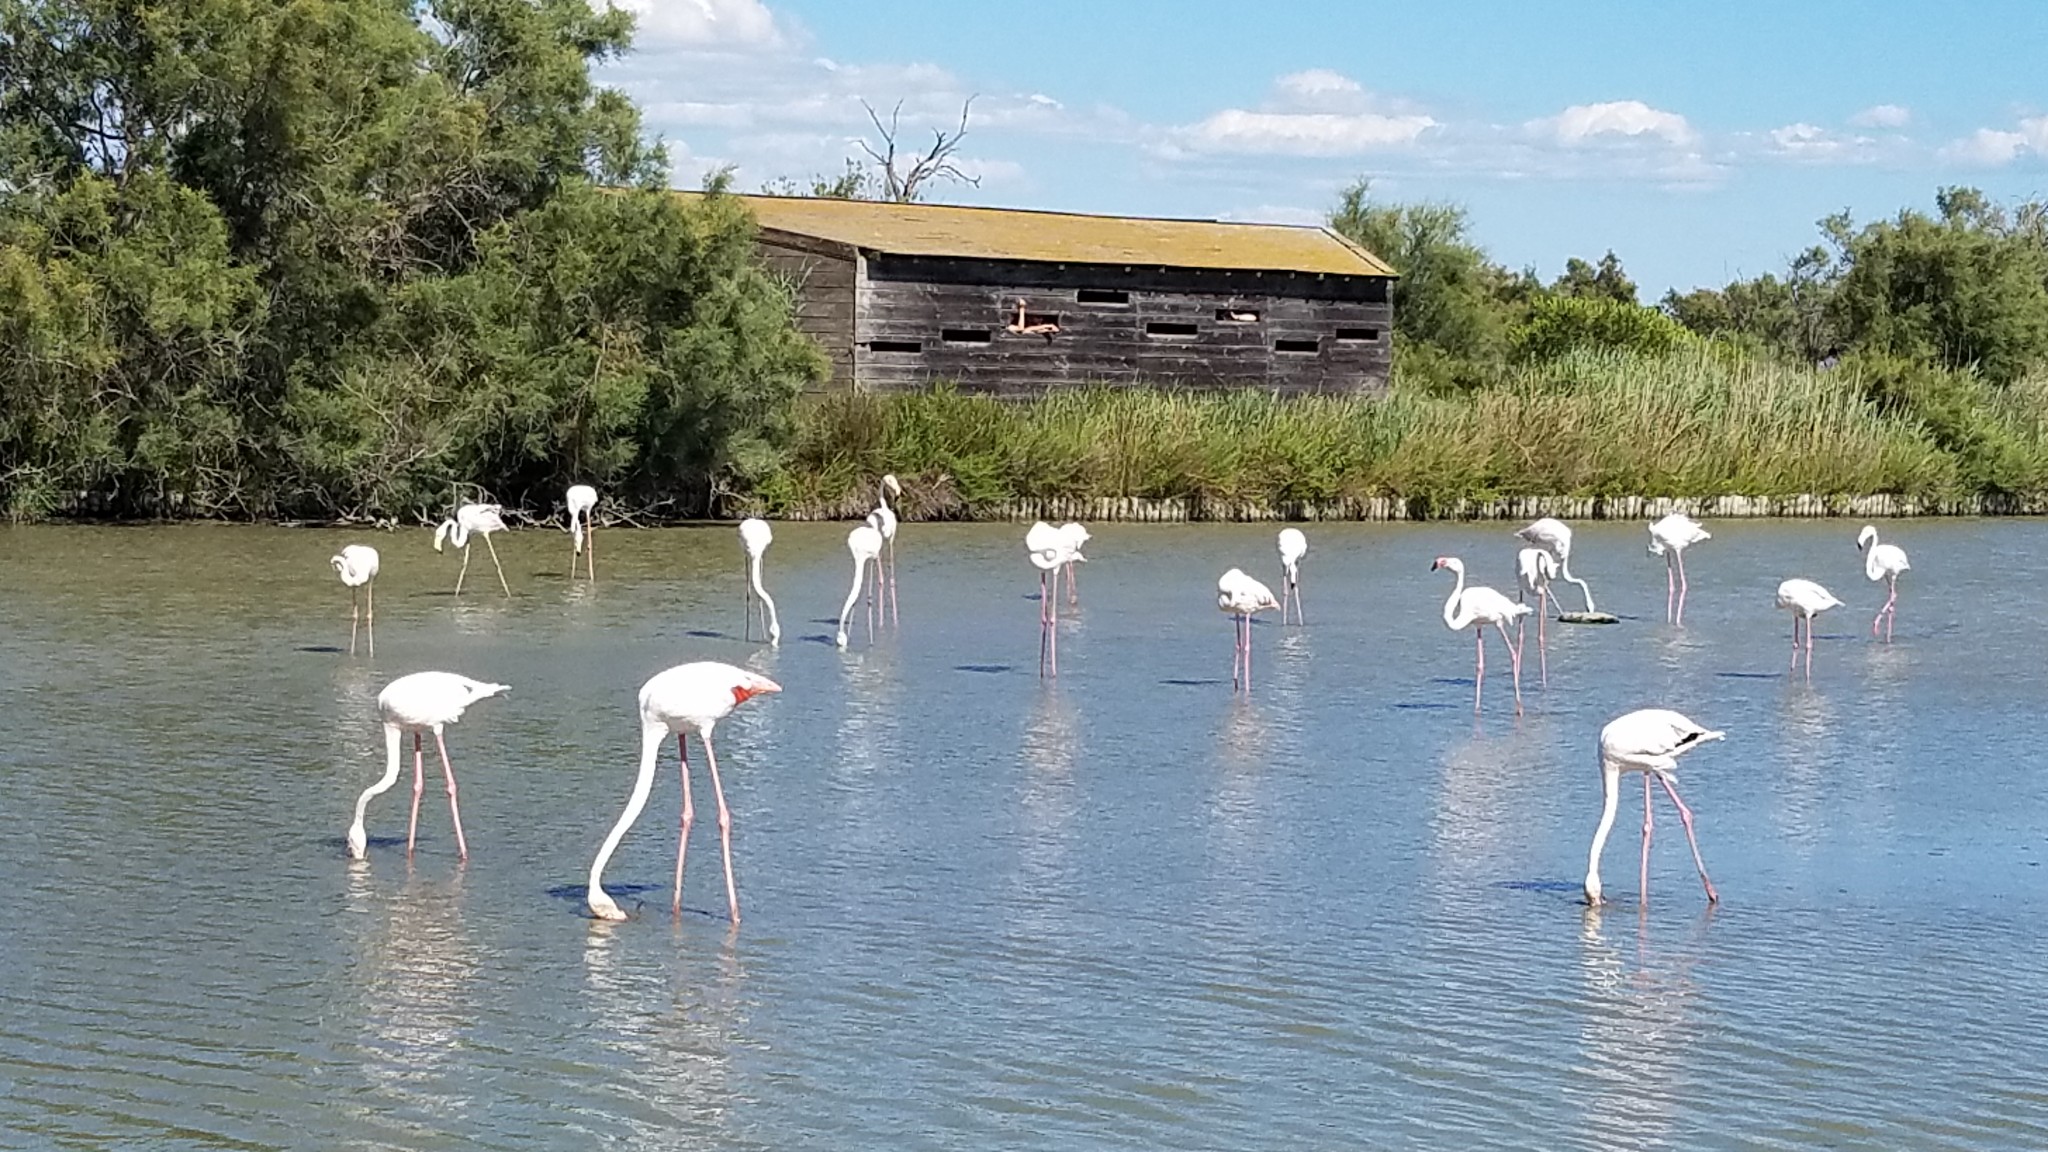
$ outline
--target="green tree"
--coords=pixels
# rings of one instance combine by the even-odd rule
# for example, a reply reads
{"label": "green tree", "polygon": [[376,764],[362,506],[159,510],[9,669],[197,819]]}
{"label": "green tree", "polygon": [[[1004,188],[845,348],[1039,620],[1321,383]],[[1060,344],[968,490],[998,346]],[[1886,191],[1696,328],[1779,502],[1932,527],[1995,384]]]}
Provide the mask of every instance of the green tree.
{"label": "green tree", "polygon": [[1564,271],[1551,287],[1552,292],[1568,297],[1611,300],[1632,305],[1637,304],[1637,287],[1626,274],[1618,257],[1609,249],[1595,266],[1577,257],[1568,258]]}
{"label": "green tree", "polygon": [[1360,179],[1344,190],[1328,221],[1332,230],[1384,259],[1401,274],[1393,289],[1397,331],[1406,342],[1427,345],[1447,356],[1470,363],[1496,362],[1504,351],[1507,321],[1494,289],[1509,280],[1469,237],[1469,221],[1464,208],[1444,203],[1376,204],[1369,199],[1369,181]]}

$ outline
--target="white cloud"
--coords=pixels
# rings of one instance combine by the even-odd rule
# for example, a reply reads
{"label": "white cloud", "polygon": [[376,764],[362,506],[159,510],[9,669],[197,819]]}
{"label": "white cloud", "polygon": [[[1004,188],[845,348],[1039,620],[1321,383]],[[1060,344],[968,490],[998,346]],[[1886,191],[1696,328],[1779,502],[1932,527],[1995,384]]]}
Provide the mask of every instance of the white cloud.
{"label": "white cloud", "polygon": [[1283,75],[1275,80],[1271,99],[1256,109],[1226,108],[1194,123],[1173,129],[1153,151],[1169,158],[1183,158],[1191,154],[1326,157],[1352,156],[1410,145],[1440,125],[1438,121],[1416,109],[1379,100],[1355,80],[1324,68]]}
{"label": "white cloud", "polygon": [[1439,124],[1427,115],[1407,115],[1259,112],[1228,108],[1175,133],[1180,146],[1192,152],[1323,157],[1351,156],[1410,144]]}
{"label": "white cloud", "polygon": [[1556,116],[1528,122],[1525,128],[1534,134],[1552,139],[1565,146],[1574,147],[1597,143],[1601,137],[1620,137],[1633,140],[1647,137],[1673,145],[1690,145],[1699,138],[1683,115],[1654,108],[1640,101],[1628,100],[1567,107]]}
{"label": "white cloud", "polygon": [[762,0],[608,0],[614,6],[635,14],[639,40],[642,44],[745,51],[775,50],[788,45],[788,35]]}
{"label": "white cloud", "polygon": [[1898,129],[1906,126],[1911,120],[1910,110],[1903,106],[1892,104],[1879,104],[1864,109],[1851,116],[1848,121],[1852,126],[1871,128]]}
{"label": "white cloud", "polygon": [[1878,140],[1862,135],[1841,135],[1809,123],[1800,122],[1773,129],[1765,134],[1767,154],[1779,159],[1811,164],[1848,164],[1873,162],[1879,158],[1883,148]]}
{"label": "white cloud", "polygon": [[2048,157],[2048,115],[2021,120],[2013,130],[1980,129],[1945,146],[1938,155],[1943,159],[1984,166],[1999,166],[2010,163],[2026,152],[2039,157]]}

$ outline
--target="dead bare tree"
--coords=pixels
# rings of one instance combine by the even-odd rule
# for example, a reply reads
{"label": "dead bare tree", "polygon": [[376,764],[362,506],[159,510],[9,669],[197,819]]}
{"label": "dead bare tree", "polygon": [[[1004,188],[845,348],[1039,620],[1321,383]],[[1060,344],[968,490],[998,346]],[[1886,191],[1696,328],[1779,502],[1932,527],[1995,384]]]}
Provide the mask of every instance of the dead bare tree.
{"label": "dead bare tree", "polygon": [[903,204],[920,200],[931,180],[942,179],[979,187],[979,177],[969,175],[956,166],[951,159],[967,131],[973,95],[963,102],[958,127],[950,132],[934,128],[934,142],[926,152],[904,154],[909,166],[899,172],[898,129],[902,101],[897,102],[885,126],[874,108],[863,99],[862,103],[881,138],[879,150],[865,139],[858,141],[863,151],[880,169],[885,199]]}

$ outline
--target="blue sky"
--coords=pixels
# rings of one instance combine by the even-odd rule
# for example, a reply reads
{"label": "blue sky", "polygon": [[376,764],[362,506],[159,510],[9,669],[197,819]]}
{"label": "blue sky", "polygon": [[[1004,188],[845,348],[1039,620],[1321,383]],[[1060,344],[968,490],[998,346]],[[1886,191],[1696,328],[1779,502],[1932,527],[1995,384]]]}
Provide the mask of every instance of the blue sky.
{"label": "blue sky", "polygon": [[952,125],[966,96],[977,97],[961,160],[981,186],[937,186],[934,200],[1094,212],[1303,222],[1319,220],[1343,185],[1364,174],[1387,199],[1450,199],[1470,208],[1478,238],[1500,262],[1554,276],[1566,258],[1616,250],[1648,295],[1777,269],[1816,238],[1815,220],[1843,208],[1864,219],[1930,203],[1938,185],[1972,183],[2002,200],[2048,196],[2048,5],[2034,0],[1973,3],[1571,3],[1178,2],[913,3],[908,0],[612,0],[641,15],[641,47],[602,75],[632,93],[671,148],[678,185],[695,186],[706,170],[732,164],[744,191],[777,177],[837,171],[867,126],[862,97],[885,110],[900,100],[906,140]]}

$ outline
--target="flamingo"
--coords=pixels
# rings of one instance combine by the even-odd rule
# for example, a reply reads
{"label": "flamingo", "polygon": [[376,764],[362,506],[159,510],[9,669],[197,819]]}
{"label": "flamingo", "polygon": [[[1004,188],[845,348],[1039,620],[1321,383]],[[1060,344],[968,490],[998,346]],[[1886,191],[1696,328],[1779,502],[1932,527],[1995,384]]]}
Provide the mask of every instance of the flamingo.
{"label": "flamingo", "polygon": [[[1060,526],[1058,530],[1066,539],[1077,560],[1084,558],[1079,557],[1079,550],[1087,544],[1091,537],[1087,529],[1079,523],[1069,522]],[[1078,605],[1078,584],[1075,578],[1074,560],[1069,560],[1065,565],[1064,570],[1067,581],[1070,604]]]}
{"label": "flamingo", "polygon": [[891,623],[900,624],[900,618],[896,612],[896,560],[894,545],[898,527],[898,518],[887,502],[891,494],[901,496],[901,485],[895,474],[885,474],[880,481],[877,507],[870,513],[869,521],[881,535],[887,550],[886,565],[878,557],[875,578],[879,595],[886,575],[886,591]]}
{"label": "flamingo", "polygon": [[1253,618],[1258,612],[1282,608],[1268,587],[1237,568],[1231,568],[1218,580],[1217,609],[1235,617],[1236,643],[1233,668],[1233,688],[1249,695],[1251,688],[1251,628]]}
{"label": "flamingo", "polygon": [[[852,608],[859,597],[865,582],[866,567],[880,556],[883,544],[883,538],[871,515],[868,521],[850,531],[846,542],[855,564],[854,579],[839,619],[836,643],[840,649],[846,649],[848,642],[846,626]],[[868,604],[869,637],[872,642],[874,627],[874,599],[871,593]]]}
{"label": "flamingo", "polygon": [[436,529],[434,541],[435,551],[441,552],[445,540],[463,550],[463,563],[456,586],[456,596],[460,594],[462,582],[469,562],[469,538],[472,533],[482,536],[490,552],[505,595],[510,598],[509,589],[489,535],[505,528],[500,506],[492,504],[464,504],[459,507],[454,518],[442,522]]}
{"label": "flamingo", "polygon": [[1040,520],[1026,532],[1026,549],[1031,562],[1040,570],[1041,636],[1041,675],[1057,675],[1057,605],[1059,577],[1063,569],[1067,571],[1071,582],[1072,565],[1087,559],[1078,551],[1087,534],[1083,529],[1078,538],[1065,527],[1057,529]]}
{"label": "flamingo", "polygon": [[1691,545],[1712,538],[1699,522],[1682,513],[1673,512],[1648,527],[1651,540],[1648,549],[1648,555],[1665,557],[1667,561],[1667,623],[1682,625],[1682,615],[1687,587],[1682,558],[1684,550]]}
{"label": "flamingo", "polygon": [[1555,518],[1546,517],[1535,520],[1515,533],[1517,537],[1550,553],[1556,561],[1562,578],[1579,586],[1584,597],[1588,614],[1596,611],[1588,583],[1572,574],[1569,565],[1573,536],[1572,528]]}
{"label": "flamingo", "polygon": [[660,746],[669,734],[677,736],[683,792],[678,855],[675,872],[672,912],[679,915],[687,840],[694,818],[688,774],[686,733],[696,733],[703,745],[717,804],[727,892],[732,923],[738,925],[740,915],[733,872],[730,836],[732,819],[724,797],[711,737],[715,725],[752,696],[780,692],[780,686],[770,679],[725,663],[697,662],[671,667],[645,682],[638,697],[642,736],[639,771],[625,810],[606,837],[590,868],[586,897],[591,912],[600,919],[618,921],[627,916],[602,888],[602,872],[618,845],[643,810],[652,788]]}
{"label": "flamingo", "polygon": [[1461,561],[1453,557],[1437,557],[1431,570],[1448,569],[1456,575],[1456,583],[1444,607],[1443,620],[1454,632],[1474,625],[1477,645],[1477,669],[1475,681],[1475,714],[1480,710],[1484,671],[1484,627],[1490,624],[1495,626],[1510,654],[1516,701],[1516,715],[1523,713],[1519,685],[1520,648],[1509,638],[1505,625],[1532,612],[1528,605],[1514,603],[1493,589],[1482,586],[1467,587],[1465,570]]}
{"label": "flamingo", "polygon": [[1777,589],[1776,602],[1778,607],[1793,612],[1793,654],[1791,667],[1798,668],[1800,661],[1799,625],[1802,618],[1806,621],[1805,670],[1810,677],[1813,640],[1812,630],[1813,618],[1821,612],[1843,603],[1816,582],[1799,578],[1785,580]]}
{"label": "flamingo", "polygon": [[1677,794],[1674,783],[1677,757],[1699,745],[1724,738],[1724,732],[1707,730],[1678,712],[1664,709],[1642,709],[1625,714],[1605,725],[1599,738],[1604,797],[1603,812],[1591,844],[1584,890],[1588,905],[1602,904],[1602,889],[1599,873],[1601,853],[1616,816],[1621,774],[1633,771],[1644,773],[1644,812],[1640,890],[1643,900],[1647,900],[1648,864],[1653,824],[1650,787],[1652,776],[1660,783],[1678,809],[1709,904],[1718,903],[1718,896],[1707,875],[1696,841],[1692,813]]}
{"label": "flamingo", "polygon": [[1286,622],[1288,602],[1291,598],[1294,605],[1297,623],[1305,625],[1300,599],[1298,566],[1308,549],[1307,537],[1298,529],[1289,526],[1278,533],[1277,546],[1283,569],[1283,583],[1281,605],[1284,626]]}
{"label": "flamingo", "polygon": [[589,578],[594,582],[594,524],[588,516],[598,502],[598,494],[593,486],[578,484],[567,489],[566,499],[572,543],[572,559],[570,573],[573,580],[575,574],[576,556],[585,552],[586,534],[588,535],[588,550],[586,564]]}
{"label": "flamingo", "polygon": [[[380,558],[376,549],[368,545],[346,545],[339,554],[331,558],[330,562],[343,583],[351,590],[351,656],[355,653],[359,594],[368,597],[368,640],[369,654],[374,657],[374,580],[380,568]],[[364,588],[364,593],[357,593],[357,588]]]}
{"label": "flamingo", "polygon": [[[1535,596],[1536,602],[1533,613],[1539,621],[1539,658],[1540,674],[1547,686],[1547,648],[1546,625],[1548,613],[1545,602],[1561,610],[1550,588],[1551,581],[1557,577],[1559,569],[1554,556],[1542,547],[1527,547],[1517,553],[1518,592],[1517,603],[1523,602],[1524,596]],[[1525,645],[1525,620],[1518,620],[1517,647]]]}
{"label": "flamingo", "polygon": [[1865,575],[1873,582],[1883,580],[1888,584],[1888,596],[1884,605],[1873,620],[1872,635],[1877,636],[1879,621],[1884,622],[1884,640],[1890,643],[1896,612],[1896,581],[1900,573],[1911,569],[1905,550],[1895,545],[1878,542],[1878,535],[1874,526],[1864,525],[1858,536],[1858,548],[1865,553]]}
{"label": "flamingo", "polygon": [[409,674],[391,682],[377,698],[385,735],[387,762],[383,777],[360,793],[346,838],[352,858],[360,860],[366,856],[365,812],[370,799],[393,787],[399,775],[401,736],[412,733],[415,773],[407,845],[408,857],[413,853],[420,801],[424,785],[422,736],[430,730],[437,739],[460,857],[467,860],[467,849],[460,822],[457,788],[443,738],[443,726],[457,722],[472,703],[509,691],[507,685],[482,682],[448,672],[431,671]]}
{"label": "flamingo", "polygon": [[763,557],[773,539],[772,529],[766,520],[750,517],[739,523],[738,530],[748,562],[748,569],[746,638],[751,640],[751,630],[754,619],[753,598],[758,597],[765,613],[768,638],[772,646],[779,647],[780,628],[775,605],[762,583],[761,568]]}

